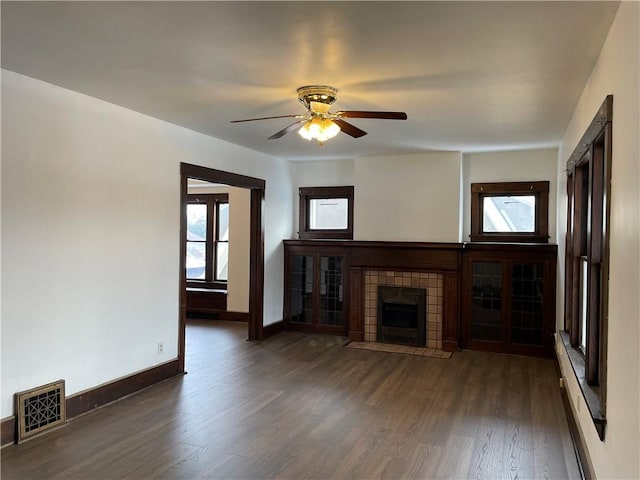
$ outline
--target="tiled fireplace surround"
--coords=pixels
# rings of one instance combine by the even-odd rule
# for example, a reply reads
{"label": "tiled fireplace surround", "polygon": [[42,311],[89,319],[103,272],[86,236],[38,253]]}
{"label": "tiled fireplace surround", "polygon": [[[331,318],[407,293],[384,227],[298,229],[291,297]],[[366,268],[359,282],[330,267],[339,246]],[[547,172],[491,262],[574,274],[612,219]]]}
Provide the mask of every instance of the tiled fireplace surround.
{"label": "tiled fireplace surround", "polygon": [[377,338],[378,292],[378,286],[391,286],[427,289],[426,306],[426,314],[423,321],[426,322],[426,348],[442,349],[443,274],[439,273],[397,271],[389,270],[364,270],[364,313],[363,317],[364,337],[364,342],[376,342]]}

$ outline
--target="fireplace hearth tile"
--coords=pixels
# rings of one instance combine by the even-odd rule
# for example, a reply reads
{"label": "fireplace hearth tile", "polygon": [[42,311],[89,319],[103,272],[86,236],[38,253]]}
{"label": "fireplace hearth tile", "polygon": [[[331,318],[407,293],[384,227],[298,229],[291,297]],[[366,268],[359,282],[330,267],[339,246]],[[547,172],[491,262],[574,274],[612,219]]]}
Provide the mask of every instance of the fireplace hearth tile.
{"label": "fireplace hearth tile", "polygon": [[452,352],[446,352],[438,349],[430,348],[424,348],[390,344],[366,341],[364,342],[351,342],[345,345],[346,347],[351,348],[389,353],[401,354],[435,358],[447,359],[452,356]]}

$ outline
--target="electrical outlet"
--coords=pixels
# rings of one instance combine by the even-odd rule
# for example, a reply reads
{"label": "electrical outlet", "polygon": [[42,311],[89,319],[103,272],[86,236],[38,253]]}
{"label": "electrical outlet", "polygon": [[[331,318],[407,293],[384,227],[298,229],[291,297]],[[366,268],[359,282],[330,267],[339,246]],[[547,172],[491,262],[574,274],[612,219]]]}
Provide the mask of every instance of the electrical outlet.
{"label": "electrical outlet", "polygon": [[163,342],[159,342],[157,346],[157,351],[158,355],[160,355],[164,354],[164,346]]}
{"label": "electrical outlet", "polygon": [[559,380],[559,386],[560,388],[564,388],[565,386],[565,382],[563,377],[560,377]]}

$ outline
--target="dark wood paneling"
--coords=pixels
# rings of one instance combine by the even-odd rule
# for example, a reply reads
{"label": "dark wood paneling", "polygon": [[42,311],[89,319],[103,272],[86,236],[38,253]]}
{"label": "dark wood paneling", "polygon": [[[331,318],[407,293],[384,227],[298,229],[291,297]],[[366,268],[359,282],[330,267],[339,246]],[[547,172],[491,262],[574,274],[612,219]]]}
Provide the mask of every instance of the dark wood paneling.
{"label": "dark wood paneling", "polygon": [[14,443],[16,439],[17,434],[16,427],[16,421],[15,416],[14,416],[3,419],[0,424],[0,445],[3,446]]}
{"label": "dark wood paneling", "polygon": [[603,128],[608,128],[611,124],[613,120],[613,95],[608,95],[604,101],[577,145],[566,165],[566,170],[571,171],[578,164],[584,153],[590,149],[591,145],[600,134]]}
{"label": "dark wood paneling", "polygon": [[265,339],[269,337],[273,336],[283,331],[284,329],[284,323],[283,321],[279,321],[274,323],[267,325],[263,327],[263,338]]}
{"label": "dark wood paneling", "polygon": [[349,272],[350,282],[350,303],[348,325],[348,339],[359,342],[364,340],[363,317],[364,319],[364,297],[363,270],[359,267],[351,267]]}
{"label": "dark wood paneling", "polygon": [[[186,177],[200,180],[245,188],[265,190],[265,180],[257,178],[209,168],[192,164],[180,163],[181,174]],[[211,180],[212,174],[215,175],[215,179]]]}
{"label": "dark wood paneling", "polygon": [[182,373],[178,359],[166,363],[100,386],[66,398],[66,406],[67,417],[72,418],[136,392],[164,380],[178,375]]}
{"label": "dark wood paneling", "polygon": [[264,270],[264,208],[265,192],[264,187],[261,189],[252,189],[251,194],[250,245],[250,280],[249,317],[249,329],[248,336],[249,340],[258,340],[263,338]]}
{"label": "dark wood paneling", "polygon": [[188,314],[188,319],[196,319],[217,321],[218,320],[224,321],[245,322],[249,322],[249,314],[245,312],[237,312],[225,310],[200,310],[196,311],[190,311]]}
{"label": "dark wood paneling", "polygon": [[356,266],[370,268],[385,268],[403,270],[418,270],[457,271],[459,267],[459,254],[463,247],[462,243],[431,243],[409,242],[348,241],[296,240],[285,240],[284,244],[288,247],[313,247],[321,250],[327,248],[341,248],[349,257],[351,266]]}
{"label": "dark wood paneling", "polygon": [[370,268],[404,270],[402,269],[415,270],[420,270],[457,271],[459,267],[458,262],[459,251],[455,249],[421,249],[402,247],[378,247],[373,246],[369,247],[355,247],[351,249],[351,261],[352,265]]}
{"label": "dark wood paneling", "polygon": [[249,320],[249,312],[239,312],[231,311],[225,310],[227,311],[222,311],[218,312],[218,319],[227,321],[248,322]]}
{"label": "dark wood paneling", "polygon": [[448,272],[444,274],[443,283],[443,310],[442,345],[443,350],[452,352],[459,349],[460,330],[459,326],[460,320],[459,302],[460,294],[460,274]]}
{"label": "dark wood paneling", "polygon": [[186,283],[186,253],[187,225],[187,217],[188,177],[183,170],[188,169],[189,165],[181,164],[180,193],[180,230],[179,234],[180,238],[179,279],[179,311],[178,352],[179,370],[185,372],[185,345],[186,339],[185,335],[187,312],[186,308],[187,304]]}
{"label": "dark wood paneling", "polygon": [[225,291],[208,290],[200,289],[187,289],[187,303],[186,307],[188,312],[193,311],[201,311],[205,312],[212,311],[225,311],[227,308],[227,292]]}

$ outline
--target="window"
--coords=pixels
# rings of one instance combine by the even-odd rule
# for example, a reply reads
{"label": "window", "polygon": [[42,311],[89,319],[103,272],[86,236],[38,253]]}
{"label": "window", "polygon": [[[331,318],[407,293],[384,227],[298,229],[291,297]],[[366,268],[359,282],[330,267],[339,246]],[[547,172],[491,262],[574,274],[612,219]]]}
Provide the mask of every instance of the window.
{"label": "window", "polygon": [[306,187],[300,188],[299,239],[353,239],[353,205],[354,189],[352,185],[342,187]]}
{"label": "window", "polygon": [[471,241],[514,242],[548,243],[548,202],[549,182],[545,181],[534,182],[475,183],[471,185]]}
{"label": "window", "polygon": [[219,286],[224,287],[228,277],[229,229],[229,206],[227,194],[189,194],[187,202],[187,235],[186,258],[186,277],[189,286],[205,286],[212,287]]}
{"label": "window", "polygon": [[565,332],[561,332],[561,336],[600,438],[604,439],[605,414],[608,272],[609,246],[607,232],[609,213],[611,154],[611,121],[612,97],[608,96],[567,164],[567,223],[565,267]]}

